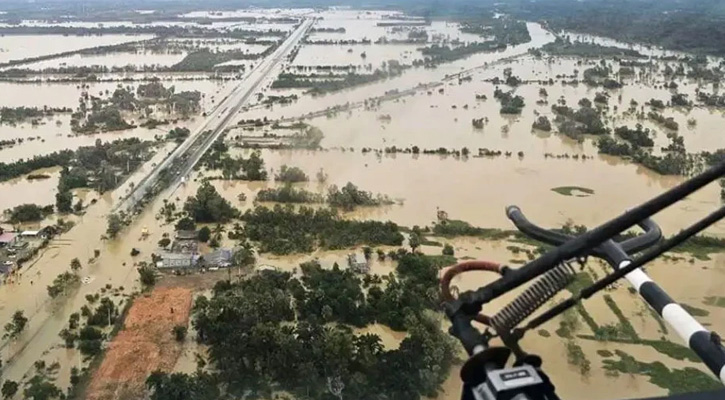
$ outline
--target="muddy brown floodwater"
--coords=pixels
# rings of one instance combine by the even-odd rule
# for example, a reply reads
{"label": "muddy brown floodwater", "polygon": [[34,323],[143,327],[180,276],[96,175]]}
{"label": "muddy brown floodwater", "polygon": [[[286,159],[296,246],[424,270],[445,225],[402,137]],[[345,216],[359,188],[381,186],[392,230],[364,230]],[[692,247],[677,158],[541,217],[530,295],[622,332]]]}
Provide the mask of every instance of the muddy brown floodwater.
{"label": "muddy brown floodwater", "polygon": [[[361,208],[345,217],[394,221],[402,226],[431,225],[439,208],[476,226],[514,229],[503,213],[506,205],[517,204],[533,222],[552,228],[571,221],[593,227],[683,181],[681,177],[664,177],[621,159],[598,155],[592,137],[577,142],[557,134],[532,131],[531,124],[540,114],[553,118],[551,107],[562,95],[571,107],[582,97],[592,99],[597,91],[586,86],[546,85],[548,103],[538,105],[540,84],[525,83],[515,90],[527,103],[520,116],[501,116],[490,79],[503,76],[504,67],[525,81],[553,79],[558,74],[577,75],[597,62],[563,58],[537,59],[526,53],[555,39],[538,24],[528,23],[532,41],[497,53],[479,54],[432,69],[411,69],[392,79],[319,97],[304,96],[288,106],[253,107],[236,118],[297,118],[332,107],[380,96],[393,89],[403,90],[433,82],[441,85],[429,93],[423,91],[368,109],[359,108],[305,120],[323,132],[322,151],[262,150],[266,166],[272,173],[285,164],[301,167],[312,178],[322,168],[328,175],[328,182],[297,185],[323,194],[329,186],[351,182],[365,190],[390,196],[399,204],[374,208]],[[17,340],[0,342],[4,379],[20,380],[40,358],[61,360],[66,366],[79,364],[77,352],[61,348],[58,334],[67,324],[68,316],[86,303],[85,298],[109,284],[127,295],[140,288],[134,263],[149,258],[163,234],[174,230],[154,218],[165,200],[176,201],[178,206],[200,186],[196,172],[189,183],[160,194],[114,241],[103,241],[107,216],[129,188],[174,148],[170,143],[115,191],[101,195],[87,191],[75,192],[78,198],[99,200],[82,216],[73,219],[78,225],[52,241],[39,257],[26,265],[17,280],[0,287],[0,320],[5,321],[18,309],[31,319],[26,330]],[[705,368],[699,363],[673,360],[647,346],[614,344],[576,339],[593,366],[587,378],[565,361],[566,342],[553,334],[559,323],[555,320],[543,328],[552,333],[548,338],[534,332],[524,339],[525,348],[542,356],[562,398],[578,398],[584,392],[593,400],[661,395],[666,391],[639,375],[606,376],[597,350],[622,349],[642,361],[667,360],[668,368]],[[710,312],[700,320],[716,331],[725,329],[725,309],[704,304],[705,296],[719,296],[725,275],[725,254],[715,254],[711,260],[691,262],[689,254],[679,261],[659,260],[648,267],[650,275],[677,300]],[[0,150],[0,159],[5,162],[122,137],[152,138],[167,131],[167,127],[68,137],[70,116],[61,115],[44,119],[40,125],[0,126],[1,139],[27,139],[23,144]],[[411,46],[303,46],[294,64],[379,64],[390,59],[410,62],[418,55]],[[607,123],[609,127],[639,123],[657,131],[656,146],[667,145],[666,131],[651,122],[623,114],[633,99],[641,105],[651,98],[669,100],[671,92],[663,88],[656,69],[610,93]],[[0,98],[0,106],[75,107],[82,90],[77,84],[0,82],[0,92],[14,94]],[[724,118],[722,111],[696,107],[690,110],[667,108],[662,114],[676,118],[689,152],[725,148],[725,136],[717,134]],[[314,33],[310,40],[403,37],[375,24],[388,12],[361,13],[353,10],[322,11],[318,27],[346,27],[346,34]],[[654,217],[667,235],[675,232],[720,205],[719,187],[710,186]],[[32,182],[22,177],[0,184],[0,205],[0,211],[24,203],[52,204],[59,172],[53,169],[44,171],[51,178]],[[643,338],[657,340],[663,336],[679,344],[672,331],[665,333],[637,296],[631,295],[624,284],[610,294]],[[454,246],[457,257],[479,258],[508,263],[524,261],[507,249],[512,243],[465,239],[434,239]],[[175,80],[176,74],[163,74],[164,84],[204,92],[203,108],[208,111],[239,82],[212,80],[200,73],[198,81]],[[290,256],[259,255],[259,264],[293,272],[301,262],[318,259],[324,268],[345,264],[349,250]],[[227,200],[244,211],[254,206],[256,192],[276,182],[211,181]],[[46,288],[57,275],[69,269],[71,259],[80,258],[85,283],[68,296],[50,301]],[[471,157],[402,154],[390,155],[362,154],[361,148],[392,147],[471,149]],[[55,52],[132,40],[138,37],[66,38],[62,50],[52,36],[45,44]],[[436,20],[427,30],[440,41],[476,41],[480,37],[461,33],[457,25]],[[599,325],[617,323],[617,318],[599,295],[584,304]],[[132,60],[128,55],[102,56],[105,66],[125,63],[171,63],[178,55],[160,55],[157,61],[142,54]],[[378,324],[355,331],[378,334],[387,348],[396,348],[406,336]],[[25,37],[0,39],[0,47],[12,49],[3,57],[32,57]],[[174,369],[193,372],[196,352],[204,353],[203,346],[185,346]],[[453,369],[438,400],[456,400],[461,398],[457,367]],[[452,282],[461,290],[474,289],[494,278],[484,273],[473,273]],[[219,22],[211,26],[233,26],[245,29],[292,29],[292,24],[253,24]],[[588,196],[565,196],[551,189],[571,185],[594,191]],[[89,83],[89,94],[113,92],[116,82]],[[373,261],[371,272],[384,275],[395,271],[395,263]],[[511,157],[476,157],[479,148],[512,152]],[[693,97],[699,84],[683,80],[679,90]],[[466,71],[472,80],[460,83],[446,76]],[[490,303],[486,311],[502,307],[513,294]],[[725,237],[725,223],[711,227],[708,233]],[[483,130],[472,128],[471,119],[488,118]],[[260,10],[244,10],[223,15],[265,15]],[[178,124],[193,129],[203,120],[198,117]],[[229,43],[221,45],[256,52],[264,49]],[[310,15],[312,10],[280,10],[283,14]],[[267,94],[301,94],[299,90],[267,90]],[[600,277],[609,269],[592,261],[592,268]],[[630,46],[593,37],[584,38],[607,45]],[[186,21],[156,22],[150,25],[192,25]],[[440,247],[423,246],[426,253],[440,254]],[[97,26],[97,23],[69,22],[67,26]],[[249,150],[231,149],[231,155],[249,155]],[[660,51],[633,47],[648,54],[659,55]],[[137,258],[129,256],[132,247],[142,251]],[[67,385],[67,368],[58,384]],[[27,25],[46,26],[45,22],[27,21]],[[279,132],[263,127],[256,134]],[[489,100],[476,100],[476,94],[486,94]],[[48,67],[70,60],[51,60]],[[240,193],[247,194],[247,202],[237,200]],[[107,27],[130,23],[109,21]],[[695,118],[697,125],[688,127],[687,120]],[[80,58],[74,62],[92,63],[91,59]],[[95,248],[102,253],[91,262]],[[368,53],[364,63],[358,54]],[[546,157],[546,153],[570,158]],[[126,74],[137,79],[144,74]],[[242,133],[233,129],[229,137]]]}

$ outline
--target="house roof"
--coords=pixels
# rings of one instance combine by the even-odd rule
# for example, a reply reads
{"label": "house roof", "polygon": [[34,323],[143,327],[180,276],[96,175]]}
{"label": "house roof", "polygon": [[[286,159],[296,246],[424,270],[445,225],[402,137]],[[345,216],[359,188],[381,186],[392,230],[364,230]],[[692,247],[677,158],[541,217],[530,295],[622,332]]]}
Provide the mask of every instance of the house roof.
{"label": "house roof", "polygon": [[19,234],[22,236],[36,236],[40,234],[40,231],[38,230],[27,230],[29,231],[24,231]]}
{"label": "house roof", "polygon": [[219,265],[225,263],[230,263],[232,258],[232,251],[228,249],[218,249],[204,256],[204,259],[207,263]]}
{"label": "house roof", "polygon": [[7,232],[0,234],[0,243],[9,243],[13,241],[16,236],[16,234],[8,232]]}
{"label": "house roof", "polygon": [[194,231],[191,231],[181,230],[176,232],[175,237],[178,240],[196,240],[198,234]]}

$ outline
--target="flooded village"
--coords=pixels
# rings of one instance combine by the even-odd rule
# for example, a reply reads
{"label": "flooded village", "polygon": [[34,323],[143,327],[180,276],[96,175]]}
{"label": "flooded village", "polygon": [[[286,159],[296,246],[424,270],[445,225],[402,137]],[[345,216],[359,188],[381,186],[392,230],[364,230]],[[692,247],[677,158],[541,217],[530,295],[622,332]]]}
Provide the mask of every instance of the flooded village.
{"label": "flooded village", "polygon": [[[144,10],[52,17],[7,10],[0,4],[0,315],[4,328],[0,346],[3,398],[171,399],[172,391],[183,387],[188,398],[334,399],[353,398],[460,399],[460,370],[466,352],[446,334],[449,324],[440,310],[438,280],[445,268],[462,260],[484,259],[515,267],[534,259],[548,248],[519,234],[503,210],[517,204],[537,224],[575,234],[594,227],[725,159],[725,98],[719,91],[725,59],[556,29],[542,20],[523,20],[502,12],[468,19],[425,18],[411,12],[338,7],[183,11]],[[716,388],[720,385],[696,356],[626,282],[620,282],[524,338],[525,347],[541,357],[562,399],[588,393],[589,400],[635,398]],[[709,330],[725,332],[725,223],[718,223],[680,248],[647,265],[647,273]],[[654,217],[667,238],[711,212],[725,201],[725,185],[708,186]],[[576,278],[578,287],[611,273],[608,263],[591,258]],[[493,281],[491,274],[472,272],[451,282],[460,293]],[[513,298],[509,295],[485,306],[491,314]]]}

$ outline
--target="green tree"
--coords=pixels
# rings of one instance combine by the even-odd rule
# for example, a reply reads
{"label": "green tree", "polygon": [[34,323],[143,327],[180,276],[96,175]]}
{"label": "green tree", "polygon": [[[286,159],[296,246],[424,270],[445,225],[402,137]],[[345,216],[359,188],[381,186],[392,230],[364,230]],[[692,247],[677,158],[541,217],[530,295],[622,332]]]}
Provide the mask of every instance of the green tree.
{"label": "green tree", "polygon": [[205,226],[201,228],[198,232],[198,233],[197,237],[200,242],[204,243],[208,242],[211,236],[211,229]]}
{"label": "green tree", "polygon": [[197,191],[196,196],[188,198],[184,206],[184,210],[197,222],[212,223],[210,222],[224,223],[234,218],[239,216],[239,211],[232,206],[227,200],[223,198],[209,182],[204,182]]}
{"label": "green tree", "polygon": [[69,213],[72,211],[72,207],[73,195],[68,189],[64,191],[60,191],[55,195],[56,201],[56,207],[58,212],[63,213]]}
{"label": "green tree", "polygon": [[454,254],[454,248],[449,244],[445,244],[443,250],[442,249],[442,254],[448,256],[453,256]]}
{"label": "green tree", "polygon": [[109,214],[107,222],[107,228],[106,233],[109,238],[115,238],[122,229],[124,225],[123,219],[117,214]]}
{"label": "green tree", "polygon": [[[38,221],[42,220],[45,214],[45,209],[35,204],[23,204],[13,208],[10,212],[10,222],[23,222]],[[52,211],[52,206],[49,205],[51,213]]]}
{"label": "green tree", "polygon": [[176,231],[181,230],[191,231],[196,230],[196,226],[194,221],[193,219],[188,217],[184,217],[179,220],[175,226]]}
{"label": "green tree", "polygon": [[254,265],[256,261],[256,258],[253,250],[250,244],[245,243],[236,249],[232,257],[232,262],[234,266],[241,267],[246,267]]}
{"label": "green tree", "polygon": [[409,240],[409,244],[413,252],[414,251],[421,246],[421,240],[419,235],[415,233],[411,233]]}
{"label": "green tree", "polygon": [[25,383],[24,396],[25,399],[40,400],[48,400],[58,398],[63,395],[63,392],[44,375],[39,373],[34,376]]}
{"label": "green tree", "polygon": [[4,338],[14,338],[24,331],[27,324],[28,320],[24,315],[23,311],[19,310],[12,315],[11,322],[9,322],[4,326],[5,331]]}
{"label": "green tree", "polygon": [[171,244],[171,240],[168,238],[163,238],[158,242],[158,246],[163,248],[167,247]]}
{"label": "green tree", "polygon": [[255,151],[251,154],[249,159],[243,161],[242,165],[242,169],[244,174],[244,179],[252,181],[263,181],[267,180],[267,173],[265,169],[264,162],[259,151]]}
{"label": "green tree", "polygon": [[71,269],[75,272],[81,269],[82,267],[80,260],[78,258],[74,258],[73,260],[72,258],[70,265]]}
{"label": "green tree", "polygon": [[304,173],[304,171],[297,167],[290,167],[286,165],[281,165],[279,173],[275,177],[275,181],[280,182],[290,183],[305,182],[309,181],[309,177]]}
{"label": "green tree", "polygon": [[363,252],[365,259],[369,261],[372,255],[372,253],[373,251],[371,247],[367,246],[363,247]]}
{"label": "green tree", "polygon": [[212,376],[205,373],[198,373],[194,375],[189,375],[181,373],[175,373],[169,374],[159,371],[155,371],[146,379],[146,386],[151,391],[150,400],[217,400],[220,396],[219,390]]}
{"label": "green tree", "polygon": [[187,327],[183,325],[175,325],[172,330],[175,340],[181,342],[186,338],[187,332]]}
{"label": "green tree", "polygon": [[8,399],[14,397],[18,390],[19,386],[17,382],[11,380],[7,380],[3,383],[2,388],[0,391],[4,399]]}
{"label": "green tree", "polygon": [[71,366],[70,377],[70,382],[71,386],[76,386],[80,381],[80,377],[79,370],[77,367],[73,366],[72,368]]}
{"label": "green tree", "polygon": [[140,281],[144,286],[151,286],[155,285],[156,279],[156,275],[152,267],[145,265],[141,265],[138,269]]}

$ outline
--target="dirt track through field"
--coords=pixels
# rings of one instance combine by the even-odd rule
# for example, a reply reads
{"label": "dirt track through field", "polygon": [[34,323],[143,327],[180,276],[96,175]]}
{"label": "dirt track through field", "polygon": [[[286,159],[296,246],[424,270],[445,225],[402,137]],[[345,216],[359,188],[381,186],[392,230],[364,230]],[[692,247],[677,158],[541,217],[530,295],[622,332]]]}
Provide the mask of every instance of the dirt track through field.
{"label": "dirt track through field", "polygon": [[173,337],[172,328],[177,325],[187,326],[192,302],[192,292],[189,288],[156,288],[150,295],[137,298],[129,311],[123,328],[112,341],[99,368],[95,371],[88,389],[87,400],[102,400],[136,398],[143,398],[144,383],[149,374],[156,370],[171,371],[181,353],[182,347]]}

